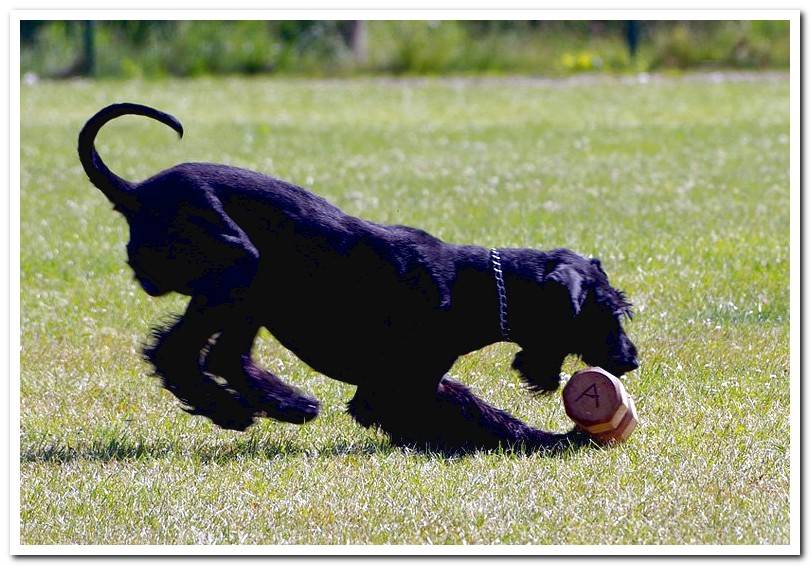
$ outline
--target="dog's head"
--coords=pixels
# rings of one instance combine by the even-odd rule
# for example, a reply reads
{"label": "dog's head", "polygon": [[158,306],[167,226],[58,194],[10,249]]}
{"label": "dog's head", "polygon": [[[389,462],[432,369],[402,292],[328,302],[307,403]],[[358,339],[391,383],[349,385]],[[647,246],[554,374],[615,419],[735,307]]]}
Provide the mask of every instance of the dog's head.
{"label": "dog's head", "polygon": [[570,354],[578,355],[587,364],[601,367],[618,376],[636,369],[638,365],[636,348],[626,334],[622,322],[632,316],[631,305],[622,292],[611,286],[599,260],[585,258],[567,250],[556,250],[548,254],[536,253],[521,279],[523,284],[516,284],[518,313],[511,308],[510,315],[516,322],[514,336],[523,349],[517,354],[513,364],[530,388],[539,391],[553,391],[559,386],[559,376],[564,358]]}

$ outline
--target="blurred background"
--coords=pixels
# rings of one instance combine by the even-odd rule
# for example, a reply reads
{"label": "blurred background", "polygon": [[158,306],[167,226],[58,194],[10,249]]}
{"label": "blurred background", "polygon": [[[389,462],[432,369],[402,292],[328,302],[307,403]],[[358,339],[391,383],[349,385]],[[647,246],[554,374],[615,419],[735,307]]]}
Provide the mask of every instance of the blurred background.
{"label": "blurred background", "polygon": [[440,74],[517,74],[555,76],[598,71],[615,73],[699,69],[788,69],[789,60],[789,21],[471,21],[152,21],[21,21],[21,70],[28,80],[82,76],[136,78],[230,74],[274,74],[290,76],[425,75]]}

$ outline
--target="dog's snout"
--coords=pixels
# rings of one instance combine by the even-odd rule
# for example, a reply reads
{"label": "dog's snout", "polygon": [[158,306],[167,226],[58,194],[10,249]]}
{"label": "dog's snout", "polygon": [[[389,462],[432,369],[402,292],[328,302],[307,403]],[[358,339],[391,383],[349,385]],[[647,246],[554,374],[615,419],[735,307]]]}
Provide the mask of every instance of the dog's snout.
{"label": "dog's snout", "polygon": [[589,362],[604,368],[611,373],[617,376],[621,376],[639,368],[639,363],[637,357],[627,358],[623,360],[616,360],[602,364],[599,363]]}

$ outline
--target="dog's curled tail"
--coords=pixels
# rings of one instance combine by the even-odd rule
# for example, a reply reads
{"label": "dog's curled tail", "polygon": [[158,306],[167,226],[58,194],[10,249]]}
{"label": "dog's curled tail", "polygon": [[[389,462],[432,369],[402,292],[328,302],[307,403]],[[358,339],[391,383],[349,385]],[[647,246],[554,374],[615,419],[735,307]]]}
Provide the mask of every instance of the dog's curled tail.
{"label": "dog's curled tail", "polygon": [[124,211],[133,207],[136,201],[131,192],[132,184],[113,173],[102,161],[95,148],[94,141],[101,128],[108,122],[117,117],[130,114],[145,116],[158,121],[172,128],[182,137],[183,133],[183,127],[177,119],[168,114],[147,106],[133,103],[117,103],[104,108],[89,119],[80,132],[78,142],[78,153],[84,169],[91,182],[104,193],[117,209]]}

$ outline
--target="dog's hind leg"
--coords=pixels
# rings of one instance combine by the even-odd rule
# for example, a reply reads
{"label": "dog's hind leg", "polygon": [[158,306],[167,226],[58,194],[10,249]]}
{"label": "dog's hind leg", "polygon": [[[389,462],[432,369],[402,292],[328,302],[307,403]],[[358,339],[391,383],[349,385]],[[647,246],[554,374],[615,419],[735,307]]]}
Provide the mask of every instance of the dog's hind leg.
{"label": "dog's hind leg", "polygon": [[250,321],[234,324],[224,329],[215,340],[206,357],[204,365],[205,370],[222,378],[257,410],[258,415],[289,423],[302,424],[315,418],[319,411],[319,402],[298,389],[286,383],[270,372],[256,365],[251,356],[252,345],[260,326]]}
{"label": "dog's hind leg", "polygon": [[545,432],[531,427],[505,412],[490,405],[475,395],[468,387],[445,376],[438,385],[433,395],[398,393],[394,395],[390,392],[361,386],[348,405],[348,412],[364,427],[374,426],[387,433],[393,442],[398,445],[420,447],[447,452],[460,452],[501,448],[520,451],[559,451],[573,445],[583,444],[588,441],[584,435],[574,430],[564,434]]}
{"label": "dog's hind leg", "polygon": [[155,375],[160,378],[163,386],[180,400],[186,412],[205,416],[221,427],[236,430],[244,430],[253,423],[254,410],[244,398],[216,382],[203,372],[200,366],[200,356],[210,337],[222,328],[228,306],[208,307],[204,299],[192,299],[185,313],[170,326],[153,330],[153,343],[144,347],[144,358],[153,365]]}

